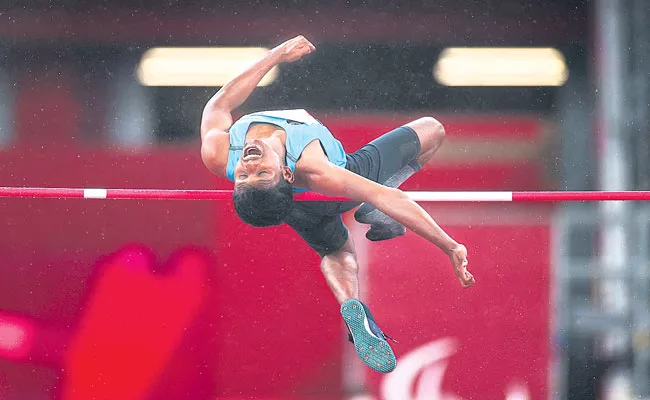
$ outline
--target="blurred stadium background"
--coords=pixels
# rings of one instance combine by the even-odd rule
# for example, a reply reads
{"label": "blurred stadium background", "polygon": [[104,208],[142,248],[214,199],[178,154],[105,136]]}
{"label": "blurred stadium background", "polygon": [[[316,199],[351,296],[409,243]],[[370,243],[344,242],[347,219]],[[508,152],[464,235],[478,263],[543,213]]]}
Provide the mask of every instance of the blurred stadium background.
{"label": "blurred stadium background", "polygon": [[[360,365],[347,341],[336,304],[320,274],[317,257],[286,227],[254,231],[237,220],[228,202],[33,200],[0,200],[0,400],[141,399],[607,399],[650,398],[650,208],[638,203],[549,205],[425,204],[426,209],[468,248],[470,264],[479,284],[461,291],[444,255],[412,234],[383,244],[366,242],[362,227],[348,221],[359,247],[364,295],[384,329],[401,342],[395,346],[400,368],[383,377]],[[468,0],[266,1],[233,2],[122,0],[6,1],[0,7],[0,179],[1,186],[102,187],[186,189],[229,188],[228,183],[212,177],[200,163],[198,129],[202,107],[222,82],[257,53],[301,33],[315,43],[318,51],[297,64],[281,65],[238,112],[277,108],[306,108],[330,127],[349,152],[407,120],[430,114],[445,123],[448,139],[434,163],[403,186],[407,190],[650,190],[650,2],[644,0],[472,1]],[[174,47],[196,48],[188,54],[164,53]],[[204,53],[206,47],[237,49]]]}

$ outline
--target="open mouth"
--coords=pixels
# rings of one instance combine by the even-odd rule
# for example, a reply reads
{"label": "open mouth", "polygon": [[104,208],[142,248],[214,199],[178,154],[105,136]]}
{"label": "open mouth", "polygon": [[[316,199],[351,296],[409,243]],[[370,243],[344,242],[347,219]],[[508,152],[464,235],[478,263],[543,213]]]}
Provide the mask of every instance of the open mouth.
{"label": "open mouth", "polygon": [[262,152],[260,148],[254,145],[246,146],[243,150],[243,155],[242,159],[247,160],[255,159],[257,158],[261,158],[262,156]]}

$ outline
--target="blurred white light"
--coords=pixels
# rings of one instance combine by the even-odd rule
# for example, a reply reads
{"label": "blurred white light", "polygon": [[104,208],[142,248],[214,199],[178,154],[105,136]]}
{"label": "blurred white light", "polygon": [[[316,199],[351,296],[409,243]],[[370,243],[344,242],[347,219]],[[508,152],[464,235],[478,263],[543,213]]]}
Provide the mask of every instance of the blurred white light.
{"label": "blurred white light", "polygon": [[8,322],[2,321],[0,324],[0,350],[13,352],[21,348],[25,342],[26,338],[26,334],[24,329],[20,326],[16,324]]}
{"label": "blurred white light", "polygon": [[7,357],[11,359],[19,359],[25,356],[30,352],[32,345],[34,327],[28,321],[12,316],[0,312],[0,357]]}
{"label": "blurred white light", "polygon": [[[161,47],[150,49],[144,53],[137,68],[136,75],[139,82],[146,86],[223,86],[230,80],[250,66],[250,65],[264,56],[268,49],[255,47],[234,47],[212,48],[204,47],[170,48]],[[257,86],[268,86],[278,76],[277,67],[273,67],[265,76]]]}
{"label": "blurred white light", "polygon": [[562,86],[568,78],[568,70],[563,55],[557,50],[553,48],[468,48],[448,48],[443,50],[434,68],[434,77],[440,83],[446,86]]}

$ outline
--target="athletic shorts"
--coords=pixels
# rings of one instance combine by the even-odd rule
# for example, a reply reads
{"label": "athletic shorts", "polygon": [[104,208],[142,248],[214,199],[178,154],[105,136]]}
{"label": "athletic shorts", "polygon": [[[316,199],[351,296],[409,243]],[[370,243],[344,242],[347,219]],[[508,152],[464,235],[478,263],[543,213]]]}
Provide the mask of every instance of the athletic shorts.
{"label": "athletic shorts", "polygon": [[[421,147],[419,139],[413,129],[405,125],[383,135],[362,147],[352,154],[346,154],[347,163],[345,168],[354,173],[376,182],[383,183],[403,167],[418,157]],[[348,238],[348,231],[340,215],[355,208],[360,203],[352,202],[295,202],[289,215],[285,218],[285,222],[291,227],[307,242],[309,246],[322,256],[336,252],[345,244]]]}

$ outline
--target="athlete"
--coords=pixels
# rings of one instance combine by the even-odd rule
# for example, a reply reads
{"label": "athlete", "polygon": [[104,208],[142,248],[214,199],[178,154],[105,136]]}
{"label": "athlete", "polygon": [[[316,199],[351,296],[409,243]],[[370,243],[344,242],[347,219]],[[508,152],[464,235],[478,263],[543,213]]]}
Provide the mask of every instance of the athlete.
{"label": "athlete", "polygon": [[[445,135],[444,127],[432,117],[420,118],[381,136],[352,154],[346,154],[341,144],[326,127],[304,110],[264,111],[246,115],[233,123],[231,112],[244,103],[267,72],[280,63],[293,62],[314,51],[316,47],[301,35],[279,45],[221,88],[205,105],[201,122],[202,160],[211,172],[234,182],[233,201],[237,214],[244,222],[257,227],[288,224],[321,256],[320,267],[331,290],[341,306],[340,310],[359,357],[371,368],[380,372],[391,372],[397,361],[386,339],[391,339],[381,331],[366,305],[359,300],[358,266],[354,245],[340,215],[362,204],[355,213],[355,220],[370,225],[365,237],[374,241],[390,239],[404,234],[407,228],[434,244],[450,258],[455,274],[463,287],[469,287],[476,282],[467,268],[467,249],[453,239],[417,204],[397,188],[431,159],[442,143]],[[294,191],[309,191],[352,200],[348,202],[293,202]]]}

